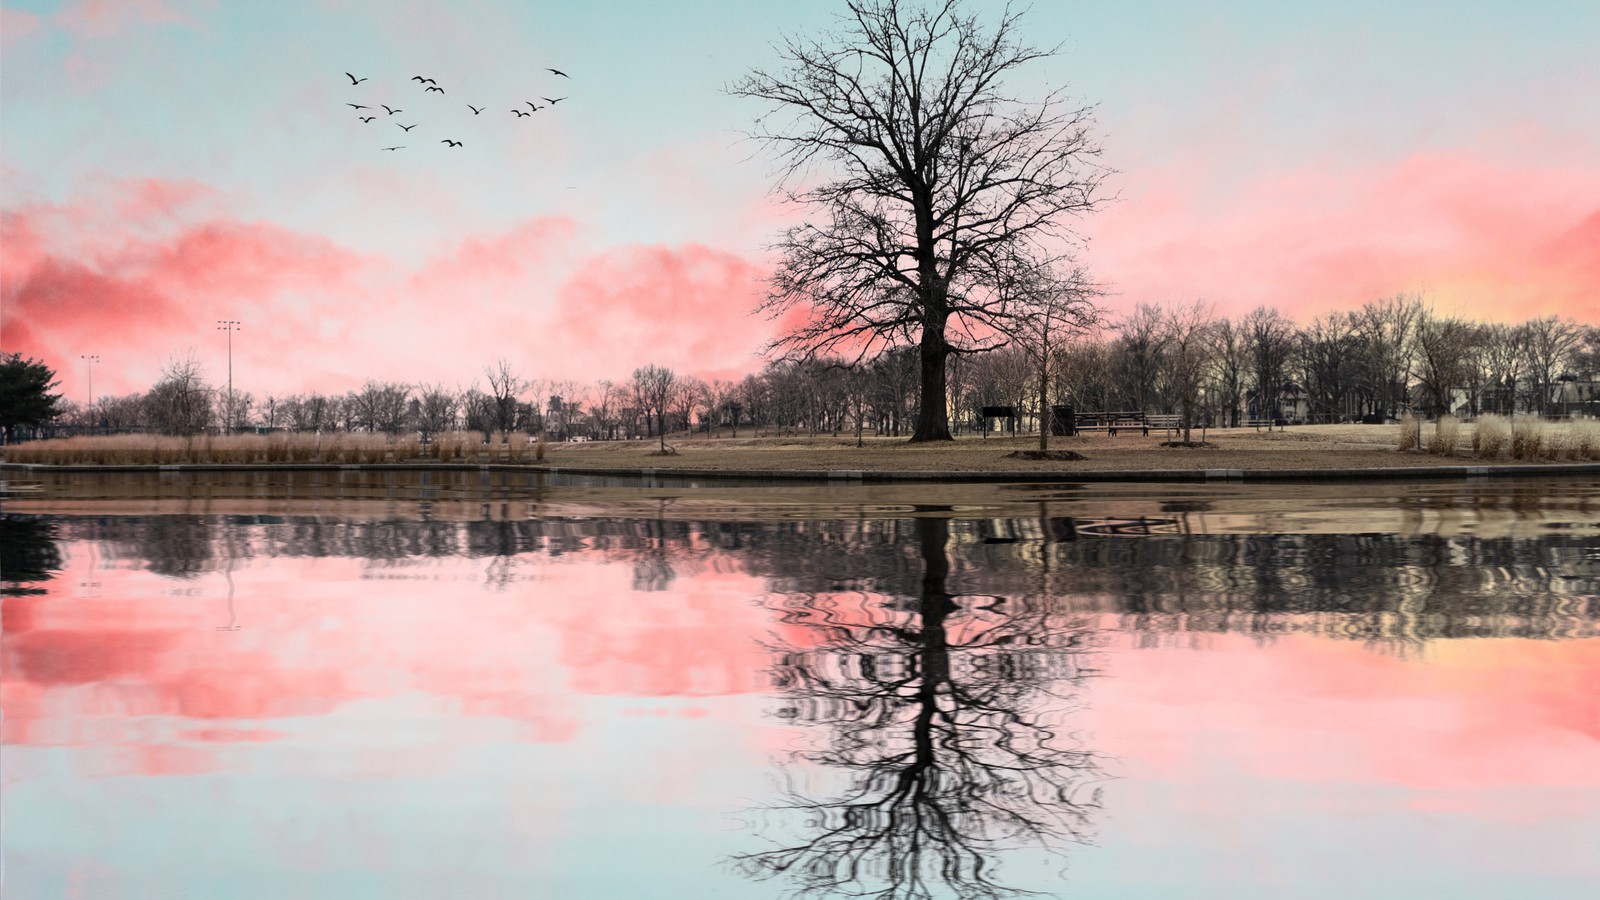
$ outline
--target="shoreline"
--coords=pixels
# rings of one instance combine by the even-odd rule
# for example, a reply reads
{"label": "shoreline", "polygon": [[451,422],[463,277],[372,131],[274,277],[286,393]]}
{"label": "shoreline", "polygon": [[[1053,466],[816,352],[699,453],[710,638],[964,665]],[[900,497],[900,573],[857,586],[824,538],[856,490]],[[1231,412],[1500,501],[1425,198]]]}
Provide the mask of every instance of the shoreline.
{"label": "shoreline", "polygon": [[779,469],[698,468],[689,466],[579,466],[498,462],[458,463],[405,462],[401,463],[191,463],[169,464],[62,464],[0,463],[0,473],[76,474],[98,473],[401,472],[493,472],[633,478],[644,480],[705,480],[801,482],[831,484],[854,482],[863,484],[1051,482],[1135,483],[1375,481],[1582,476],[1600,477],[1600,462],[1569,462],[1348,467],[1141,469],[965,470]]}

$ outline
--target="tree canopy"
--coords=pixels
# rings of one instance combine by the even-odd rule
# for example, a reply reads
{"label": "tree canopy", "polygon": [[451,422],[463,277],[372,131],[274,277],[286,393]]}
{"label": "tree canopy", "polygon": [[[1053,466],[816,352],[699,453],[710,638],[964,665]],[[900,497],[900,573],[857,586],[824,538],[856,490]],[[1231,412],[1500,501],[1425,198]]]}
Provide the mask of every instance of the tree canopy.
{"label": "tree canopy", "polygon": [[0,431],[7,443],[17,438],[19,429],[36,429],[52,421],[63,412],[64,405],[63,396],[52,391],[59,384],[55,379],[55,372],[43,362],[12,353],[0,353]]}

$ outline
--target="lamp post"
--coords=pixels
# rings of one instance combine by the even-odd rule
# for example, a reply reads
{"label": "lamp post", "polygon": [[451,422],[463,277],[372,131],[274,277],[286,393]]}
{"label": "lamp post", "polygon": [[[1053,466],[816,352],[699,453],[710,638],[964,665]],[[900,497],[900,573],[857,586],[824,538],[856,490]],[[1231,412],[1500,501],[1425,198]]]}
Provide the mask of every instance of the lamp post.
{"label": "lamp post", "polygon": [[84,354],[79,357],[86,362],[87,372],[86,383],[87,381],[88,404],[86,408],[86,412],[89,417],[90,427],[91,434],[93,430],[93,417],[92,408],[93,404],[92,377],[92,367],[94,363],[100,361],[100,356],[93,354]]}
{"label": "lamp post", "polygon": [[224,424],[225,434],[230,434],[234,408],[233,384],[231,358],[231,334],[242,326],[238,320],[218,320],[217,328],[228,333],[227,343],[228,349],[228,396],[224,414]]}

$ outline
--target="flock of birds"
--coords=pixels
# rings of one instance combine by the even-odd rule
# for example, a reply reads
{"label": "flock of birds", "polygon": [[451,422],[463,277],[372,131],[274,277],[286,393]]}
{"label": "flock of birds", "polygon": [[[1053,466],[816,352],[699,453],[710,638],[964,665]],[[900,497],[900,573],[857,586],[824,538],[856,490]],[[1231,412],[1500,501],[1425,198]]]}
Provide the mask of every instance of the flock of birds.
{"label": "flock of birds", "polygon": [[[545,104],[541,106],[531,101],[522,102],[528,107],[527,112],[517,106],[509,111],[518,117],[526,118],[541,110],[547,109],[568,98],[564,96],[555,98],[541,97]],[[346,105],[355,109],[362,124],[370,124],[380,118],[372,106],[347,101]],[[417,75],[409,79],[422,87],[424,94],[435,92],[444,95],[445,91],[434,78]],[[385,119],[403,113],[404,109],[392,107],[386,104],[378,103],[386,114]],[[359,78],[350,72],[344,72],[353,87],[370,80],[367,76]],[[449,148],[464,147],[463,141],[450,138],[446,138],[439,141]],[[396,120],[394,124],[407,134],[421,123],[406,125]],[[467,108],[475,115],[481,115],[487,107],[469,104]],[[568,74],[558,69],[549,68],[545,70],[559,77],[571,79]],[[406,145],[381,147],[380,151],[395,151],[406,149]],[[370,112],[370,115],[362,115],[363,111]]]}

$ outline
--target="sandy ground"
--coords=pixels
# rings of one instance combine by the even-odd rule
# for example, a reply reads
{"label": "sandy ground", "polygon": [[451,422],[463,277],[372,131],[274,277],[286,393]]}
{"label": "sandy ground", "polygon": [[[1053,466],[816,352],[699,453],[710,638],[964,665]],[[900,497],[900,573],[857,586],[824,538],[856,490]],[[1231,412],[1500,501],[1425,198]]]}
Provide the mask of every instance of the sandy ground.
{"label": "sandy ground", "polygon": [[1161,447],[1170,436],[1154,431],[1147,436],[1134,432],[1051,438],[1050,449],[1074,450],[1086,458],[1080,461],[1033,461],[1008,457],[1014,450],[1038,449],[1038,435],[984,438],[964,435],[951,443],[910,444],[903,438],[866,437],[859,449],[851,436],[750,437],[747,430],[739,438],[698,436],[668,440],[677,453],[661,456],[655,441],[550,444],[545,461],[548,465],[590,468],[728,470],[828,471],[832,470],[960,472],[1064,472],[1229,469],[1263,470],[1479,465],[1496,461],[1474,459],[1465,445],[1455,458],[1396,450],[1399,426],[1319,425],[1258,432],[1253,429],[1210,430],[1205,436],[1207,448]]}

